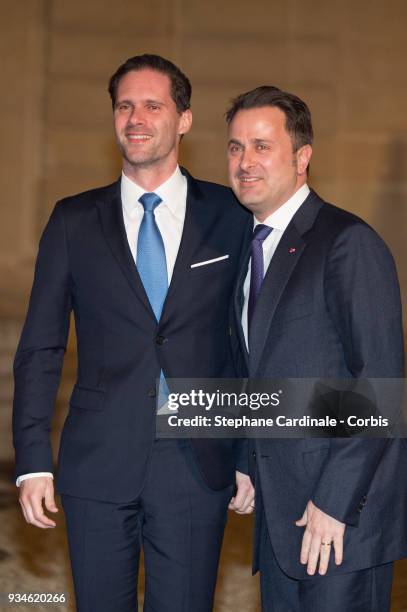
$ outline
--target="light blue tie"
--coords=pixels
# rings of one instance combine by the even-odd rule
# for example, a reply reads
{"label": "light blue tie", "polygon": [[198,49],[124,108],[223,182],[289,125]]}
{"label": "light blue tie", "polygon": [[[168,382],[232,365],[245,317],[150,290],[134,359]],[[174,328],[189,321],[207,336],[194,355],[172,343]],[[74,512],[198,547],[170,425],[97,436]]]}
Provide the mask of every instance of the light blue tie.
{"label": "light blue tie", "polygon": [[164,244],[155,219],[154,210],[162,201],[160,197],[154,193],[145,193],[138,199],[144,208],[144,215],[139,230],[137,248],[137,268],[157,321],[159,321],[166,296],[168,288],[168,282],[166,258]]}
{"label": "light blue tie", "polygon": [[[144,215],[140,227],[138,236],[136,265],[152,308],[158,322],[159,321],[162,311],[168,288],[168,280],[165,250],[163,240],[155,219],[154,210],[163,201],[156,193],[145,193],[139,198],[139,202],[143,205],[144,211]],[[157,408],[159,409],[167,402],[168,398],[169,390],[162,371],[161,370]]]}

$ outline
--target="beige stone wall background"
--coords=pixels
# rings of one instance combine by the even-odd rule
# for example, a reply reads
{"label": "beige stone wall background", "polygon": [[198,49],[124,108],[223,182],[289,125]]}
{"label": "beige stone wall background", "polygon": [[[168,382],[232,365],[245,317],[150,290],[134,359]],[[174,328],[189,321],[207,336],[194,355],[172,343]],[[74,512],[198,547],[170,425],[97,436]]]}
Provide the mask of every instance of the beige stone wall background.
{"label": "beige stone wall background", "polygon": [[0,458],[11,458],[8,430],[11,392],[10,366],[28,297],[39,235],[57,198],[115,180],[121,166],[112,135],[110,102],[106,90],[108,77],[126,57],[147,51],[163,54],[179,64],[193,82],[194,127],[182,146],[182,161],[196,176],[226,183],[224,110],[231,96],[260,84],[271,83],[299,94],[308,102],[314,115],[315,143],[310,182],[323,197],[366,218],[383,236],[391,247],[397,261],[405,305],[407,293],[406,231],[407,227],[407,73],[405,66],[407,54],[407,5],[404,0],[264,0],[242,1],[128,0],[0,0],[0,54],[3,93],[0,97],[0,122],[2,137],[0,144],[0,368],[2,430]]}
{"label": "beige stone wall background", "polygon": [[[196,176],[226,183],[224,111],[229,99],[238,93],[261,84],[273,84],[297,93],[309,103],[314,118],[315,142],[310,183],[325,198],[362,216],[382,234],[394,253],[399,270],[404,304],[407,312],[407,72],[405,66],[407,55],[407,2],[401,0],[159,0],[0,0],[0,58],[2,89],[0,103],[0,468],[10,482],[12,454],[10,435],[12,383],[10,371],[31,284],[38,237],[57,198],[113,181],[121,169],[112,134],[110,102],[106,90],[108,77],[126,57],[145,52],[160,53],[176,62],[189,76],[193,84],[194,129],[183,141],[182,161]],[[36,553],[36,561],[18,561],[18,570],[10,560],[11,583],[20,588],[22,565],[27,589],[36,575],[41,582],[46,571],[37,565],[44,558]],[[72,338],[60,398],[60,425],[75,372]],[[39,541],[38,534],[21,527],[20,516],[10,520],[19,542],[29,536]],[[245,549],[245,559],[237,564],[237,583],[247,575],[250,553]],[[0,478],[0,511],[5,498],[14,500],[14,489],[3,490]],[[398,590],[401,611],[407,601]],[[246,591],[247,602],[253,600],[253,591]],[[238,602],[218,609],[236,609]],[[240,609],[255,609],[242,603]],[[229,593],[225,586],[219,597]]]}
{"label": "beige stone wall background", "polygon": [[[405,243],[407,224],[407,72],[404,65],[407,55],[407,5],[404,0],[263,0],[190,1],[186,0],[23,0],[0,0],[0,55],[3,93],[0,97],[0,122],[2,138],[0,144],[0,362],[0,460],[9,461],[12,455],[9,431],[12,387],[10,368],[30,289],[38,238],[57,198],[115,180],[121,167],[113,139],[110,101],[106,90],[108,77],[124,59],[137,53],[153,52],[165,55],[181,66],[193,82],[194,127],[182,145],[182,160],[192,173],[203,178],[226,183],[224,110],[232,96],[260,84],[271,83],[299,94],[309,103],[314,118],[315,140],[310,183],[323,197],[366,218],[388,242],[397,260],[405,308],[407,312],[407,268]],[[75,364],[70,358],[61,398],[68,395]]]}
{"label": "beige stone wall background", "polygon": [[[198,177],[226,183],[224,110],[233,95],[263,83],[274,84],[297,93],[309,103],[314,118],[315,140],[310,183],[323,197],[364,217],[381,233],[391,247],[397,261],[406,311],[407,307],[407,269],[405,240],[407,225],[407,72],[404,65],[407,55],[407,5],[404,0],[252,0],[209,0],[23,0],[0,0],[0,56],[3,93],[0,97],[0,122],[2,138],[0,144],[0,372],[0,461],[12,458],[9,431],[12,386],[9,372],[28,298],[39,235],[57,198],[115,180],[121,167],[113,139],[110,101],[106,90],[108,78],[122,61],[134,54],[153,52],[169,57],[188,74],[193,84],[194,126],[182,145],[182,162]],[[69,375],[62,391],[63,399],[70,389]],[[74,376],[74,364],[71,358],[67,367]]]}

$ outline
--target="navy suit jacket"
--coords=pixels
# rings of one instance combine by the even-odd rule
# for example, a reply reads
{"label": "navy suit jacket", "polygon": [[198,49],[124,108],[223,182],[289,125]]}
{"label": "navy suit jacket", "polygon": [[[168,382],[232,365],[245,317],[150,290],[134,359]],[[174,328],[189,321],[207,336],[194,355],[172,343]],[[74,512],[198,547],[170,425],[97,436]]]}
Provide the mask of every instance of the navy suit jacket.
{"label": "navy suit jacket", "polygon": [[[195,180],[184,171],[188,181],[186,216],[178,256],[160,321],[156,321],[130,251],[124,227],[120,194],[120,182],[64,199],[56,205],[41,239],[29,308],[15,360],[14,439],[16,454],[16,474],[53,470],[49,432],[68,334],[71,310],[75,319],[78,361],[77,379],[70,401],[70,409],[62,433],[59,456],[58,492],[81,497],[118,502],[133,500],[142,488],[155,435],[155,385],[161,369],[167,378],[233,377],[235,373],[230,352],[228,310],[244,233],[250,217],[226,187]],[[210,488],[221,489],[233,482],[236,449],[234,440],[193,440],[191,446],[202,474]],[[229,258],[201,267],[191,268],[191,264],[224,256]]]}
{"label": "navy suit jacket", "polygon": [[[234,301],[236,337],[234,352],[240,374],[256,378],[395,378],[404,377],[402,320],[399,286],[392,256],[380,237],[358,217],[324,202],[312,191],[294,216],[281,239],[265,276],[252,322],[249,355],[246,349],[241,328],[242,290],[247,270],[248,254],[238,277]],[[346,524],[343,565],[336,569],[331,556],[329,572],[346,572],[377,565],[407,555],[407,440],[347,438],[309,439],[258,439],[251,444],[251,451],[257,458],[258,491],[254,565],[257,570],[258,538],[263,505],[274,551],[283,570],[294,578],[307,578],[305,567],[298,563],[303,529],[295,526],[310,499],[322,510]],[[251,237],[248,231],[246,238],[247,248]]]}

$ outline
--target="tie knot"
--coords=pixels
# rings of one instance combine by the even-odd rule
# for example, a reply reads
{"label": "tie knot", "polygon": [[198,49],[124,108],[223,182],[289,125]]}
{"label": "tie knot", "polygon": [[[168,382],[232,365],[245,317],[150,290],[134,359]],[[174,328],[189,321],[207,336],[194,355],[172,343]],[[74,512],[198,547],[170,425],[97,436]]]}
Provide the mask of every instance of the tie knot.
{"label": "tie knot", "polygon": [[253,234],[252,240],[256,240],[260,242],[263,242],[268,236],[271,232],[273,228],[263,224],[258,224],[255,228]]}
{"label": "tie knot", "polygon": [[145,212],[150,212],[154,211],[157,206],[162,202],[162,200],[157,194],[152,192],[153,193],[145,193],[139,198],[139,202],[143,205]]}

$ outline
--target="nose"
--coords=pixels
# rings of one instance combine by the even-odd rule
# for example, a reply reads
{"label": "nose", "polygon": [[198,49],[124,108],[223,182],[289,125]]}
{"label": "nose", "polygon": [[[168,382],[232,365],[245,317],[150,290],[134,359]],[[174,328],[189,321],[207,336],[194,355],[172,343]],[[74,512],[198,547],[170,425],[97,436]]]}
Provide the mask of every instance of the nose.
{"label": "nose", "polygon": [[242,170],[244,171],[248,171],[255,165],[255,161],[251,151],[247,149],[246,149],[242,151],[241,157],[239,161],[239,165]]}
{"label": "nose", "polygon": [[136,126],[139,125],[144,125],[145,123],[144,113],[142,109],[135,107],[134,107],[131,113],[128,118],[128,125]]}

